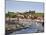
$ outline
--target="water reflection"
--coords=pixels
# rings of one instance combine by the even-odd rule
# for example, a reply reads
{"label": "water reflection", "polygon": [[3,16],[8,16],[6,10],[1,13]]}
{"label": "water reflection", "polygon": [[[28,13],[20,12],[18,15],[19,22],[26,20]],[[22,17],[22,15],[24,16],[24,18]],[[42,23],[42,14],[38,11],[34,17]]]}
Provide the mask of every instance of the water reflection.
{"label": "water reflection", "polygon": [[30,27],[25,29],[20,30],[12,33],[10,35],[20,34],[31,33],[43,32],[44,30],[43,25],[42,27],[42,23],[36,22],[32,22]]}

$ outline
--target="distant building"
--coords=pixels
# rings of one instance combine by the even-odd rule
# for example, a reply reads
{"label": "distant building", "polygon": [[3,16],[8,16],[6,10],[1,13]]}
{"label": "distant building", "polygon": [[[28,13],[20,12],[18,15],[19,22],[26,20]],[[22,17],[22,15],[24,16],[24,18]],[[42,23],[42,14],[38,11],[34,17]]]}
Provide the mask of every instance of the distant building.
{"label": "distant building", "polygon": [[29,13],[33,13],[32,14],[36,12],[34,11],[29,10]]}

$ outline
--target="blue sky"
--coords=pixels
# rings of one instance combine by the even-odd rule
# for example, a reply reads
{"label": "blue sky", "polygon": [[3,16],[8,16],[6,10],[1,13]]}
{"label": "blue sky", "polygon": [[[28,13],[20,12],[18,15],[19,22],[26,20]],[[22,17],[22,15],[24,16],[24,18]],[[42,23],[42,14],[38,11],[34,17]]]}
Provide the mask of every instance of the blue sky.
{"label": "blue sky", "polygon": [[44,7],[42,2],[37,3],[39,2],[27,2],[21,1],[23,2],[18,1],[8,0],[6,0],[6,12],[11,11],[11,12],[15,12],[20,11],[18,12],[23,12],[31,10],[35,10],[37,12],[43,12],[43,7]]}

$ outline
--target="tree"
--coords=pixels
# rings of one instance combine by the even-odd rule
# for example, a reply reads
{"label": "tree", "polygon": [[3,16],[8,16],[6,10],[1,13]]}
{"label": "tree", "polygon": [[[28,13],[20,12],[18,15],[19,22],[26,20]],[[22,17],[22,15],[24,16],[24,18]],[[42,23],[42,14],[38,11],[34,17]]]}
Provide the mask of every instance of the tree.
{"label": "tree", "polygon": [[5,17],[8,17],[8,13],[7,14],[6,12]]}
{"label": "tree", "polygon": [[12,12],[7,11],[9,12],[4,15],[7,17],[11,17],[15,14]]}
{"label": "tree", "polygon": [[10,17],[11,19],[14,14],[14,12],[8,12],[9,17]]}
{"label": "tree", "polygon": [[13,15],[12,18],[16,18],[17,16],[18,15]]}

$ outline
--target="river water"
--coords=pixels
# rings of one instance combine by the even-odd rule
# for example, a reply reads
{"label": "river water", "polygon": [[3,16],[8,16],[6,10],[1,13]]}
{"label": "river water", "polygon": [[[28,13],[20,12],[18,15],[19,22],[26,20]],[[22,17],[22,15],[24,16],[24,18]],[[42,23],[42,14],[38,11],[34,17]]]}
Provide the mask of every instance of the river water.
{"label": "river water", "polygon": [[43,28],[42,23],[34,22],[31,24],[31,27],[24,29],[14,32],[8,35],[12,35],[21,34],[32,33],[39,33],[44,31],[44,26]]}

